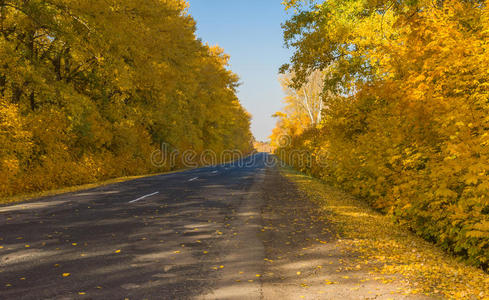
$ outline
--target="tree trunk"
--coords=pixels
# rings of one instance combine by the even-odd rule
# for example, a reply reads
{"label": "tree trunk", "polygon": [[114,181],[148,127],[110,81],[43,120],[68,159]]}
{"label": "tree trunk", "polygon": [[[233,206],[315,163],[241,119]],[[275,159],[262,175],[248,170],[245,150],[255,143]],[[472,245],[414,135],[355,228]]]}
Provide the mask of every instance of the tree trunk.
{"label": "tree trunk", "polygon": [[12,103],[14,103],[16,104],[20,102],[21,97],[23,93],[23,89],[15,84],[13,84],[12,91],[13,89],[12,98]]}
{"label": "tree trunk", "polygon": [[5,0],[0,0],[0,32],[3,36],[4,32],[4,28],[5,12]]}
{"label": "tree trunk", "polygon": [[60,81],[62,80],[61,67],[61,56],[59,53],[52,61],[54,66],[56,77],[57,80]]}
{"label": "tree trunk", "polygon": [[31,110],[34,111],[36,108],[35,98],[35,94],[34,91],[32,91],[29,97]]}
{"label": "tree trunk", "polygon": [[4,96],[5,91],[7,82],[6,80],[6,76],[4,75],[0,75],[0,96]]}

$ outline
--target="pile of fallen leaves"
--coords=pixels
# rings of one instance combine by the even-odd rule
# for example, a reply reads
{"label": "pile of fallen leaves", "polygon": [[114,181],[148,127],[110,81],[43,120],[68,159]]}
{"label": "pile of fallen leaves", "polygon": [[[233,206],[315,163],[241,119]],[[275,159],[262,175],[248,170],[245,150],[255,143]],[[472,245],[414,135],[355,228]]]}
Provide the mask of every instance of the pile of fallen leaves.
{"label": "pile of fallen leaves", "polygon": [[383,280],[383,275],[397,275],[399,279],[407,282],[411,288],[407,293],[412,294],[422,294],[457,299],[489,299],[489,275],[480,269],[465,264],[428,242],[415,235],[395,222],[390,216],[381,214],[372,209],[365,203],[318,180],[283,168],[283,174],[298,186],[300,190],[305,193],[325,211],[324,216],[329,222],[336,225],[339,239],[338,245],[346,251],[357,253],[358,260],[352,263],[369,268],[373,274],[379,274],[378,280]]}

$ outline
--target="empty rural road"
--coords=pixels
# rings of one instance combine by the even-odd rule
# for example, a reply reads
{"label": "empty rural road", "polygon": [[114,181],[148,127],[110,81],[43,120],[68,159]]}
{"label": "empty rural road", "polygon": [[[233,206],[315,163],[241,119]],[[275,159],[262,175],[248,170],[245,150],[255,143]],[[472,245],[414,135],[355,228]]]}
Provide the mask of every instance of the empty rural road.
{"label": "empty rural road", "polygon": [[366,271],[348,269],[341,265],[352,256],[337,249],[332,228],[320,215],[320,209],[307,200],[275,167],[267,166],[274,157],[261,153],[249,157],[240,163],[220,165],[164,175],[154,176],[46,198],[15,205],[0,207],[0,299],[289,299],[389,299],[398,286],[386,285],[364,280],[373,276]]}
{"label": "empty rural road", "polygon": [[143,178],[93,189],[45,198],[18,205],[0,207],[0,299],[64,299],[81,298],[114,299],[176,299],[193,297],[214,298],[229,292],[236,296],[243,295],[260,297],[259,282],[243,280],[243,286],[226,291],[230,283],[225,280],[229,274],[259,274],[263,265],[264,248],[256,233],[261,229],[260,207],[262,203],[258,187],[262,184],[265,174],[265,154],[258,154],[245,160],[240,164],[220,165],[165,175]]}

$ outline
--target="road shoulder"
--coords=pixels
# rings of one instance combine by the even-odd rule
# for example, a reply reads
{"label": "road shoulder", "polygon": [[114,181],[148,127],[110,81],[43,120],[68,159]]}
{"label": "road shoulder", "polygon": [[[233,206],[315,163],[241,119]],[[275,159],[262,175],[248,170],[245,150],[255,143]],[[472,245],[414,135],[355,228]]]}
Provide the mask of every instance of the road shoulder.
{"label": "road shoulder", "polygon": [[[283,232],[295,233],[289,241],[296,244],[294,252],[289,250],[284,259],[269,264],[268,271],[276,274],[268,282],[269,287],[280,283],[279,279],[283,278],[288,296],[302,288],[302,294],[297,293],[291,298],[324,299],[342,298],[347,299],[410,299],[433,298],[487,299],[489,288],[489,275],[478,268],[465,265],[433,245],[416,236],[387,216],[381,214],[368,207],[365,203],[318,180],[286,168],[278,170],[283,177],[266,186],[275,186],[275,191],[270,192],[267,198],[268,206],[277,207],[282,211],[282,220],[272,220],[272,227],[279,223],[288,227],[273,231],[269,237],[273,242],[266,247],[268,253],[281,250],[275,241],[286,240]],[[279,192],[286,186],[295,187],[296,191],[289,195]],[[273,295],[274,288],[263,288]],[[295,227],[300,221],[302,229]]]}
{"label": "road shoulder", "polygon": [[387,299],[395,297],[397,299],[417,299],[425,297],[400,295],[398,292],[407,288],[404,282],[391,275],[381,276],[387,282],[383,283],[376,279],[376,275],[369,272],[368,268],[356,261],[360,258],[359,254],[353,251],[348,251],[342,247],[338,226],[332,220],[332,213],[317,203],[310,201],[310,196],[300,189],[297,181],[286,172],[276,169],[269,169],[266,179],[264,192],[265,204],[262,211],[264,226],[262,230],[262,236],[266,250],[265,269],[262,279],[264,299]]}

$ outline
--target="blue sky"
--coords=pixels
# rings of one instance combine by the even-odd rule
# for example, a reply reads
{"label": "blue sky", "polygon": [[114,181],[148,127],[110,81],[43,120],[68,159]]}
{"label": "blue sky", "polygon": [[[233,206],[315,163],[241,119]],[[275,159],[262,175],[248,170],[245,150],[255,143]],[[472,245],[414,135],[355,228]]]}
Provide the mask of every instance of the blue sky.
{"label": "blue sky", "polygon": [[284,95],[277,79],[278,75],[278,69],[282,64],[287,63],[293,51],[283,48],[283,42],[281,24],[286,21],[289,17],[281,4],[281,0],[187,0],[190,5],[189,12],[197,22],[197,34],[204,42],[224,48],[225,52],[231,56],[230,64],[231,70],[239,75],[242,83],[238,95],[243,105],[253,116],[252,125],[252,132],[258,140],[266,140],[275,126],[276,120],[270,116],[282,108],[282,100]]}

